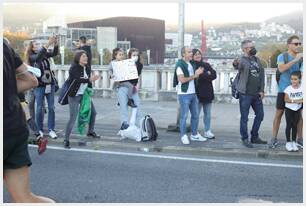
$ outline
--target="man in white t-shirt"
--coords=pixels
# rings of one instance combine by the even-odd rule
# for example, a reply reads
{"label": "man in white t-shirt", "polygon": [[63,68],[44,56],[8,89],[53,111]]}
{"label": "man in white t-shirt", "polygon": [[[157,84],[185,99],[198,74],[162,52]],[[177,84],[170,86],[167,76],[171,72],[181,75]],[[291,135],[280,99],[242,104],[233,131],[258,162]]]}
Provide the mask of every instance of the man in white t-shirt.
{"label": "man in white t-shirt", "polygon": [[192,133],[190,137],[190,140],[195,141],[206,141],[207,139],[201,136],[198,132],[199,113],[198,104],[199,104],[198,99],[196,95],[195,88],[195,82],[194,80],[198,78],[201,73],[203,73],[203,68],[198,69],[194,73],[194,69],[190,62],[192,58],[192,52],[191,48],[187,47],[183,47],[181,51],[182,59],[178,60],[175,67],[174,80],[174,86],[176,86],[177,90],[178,97],[180,105],[180,132],[181,140],[183,144],[190,144],[189,139],[186,133],[186,123],[188,111],[190,110],[191,116],[191,129]]}

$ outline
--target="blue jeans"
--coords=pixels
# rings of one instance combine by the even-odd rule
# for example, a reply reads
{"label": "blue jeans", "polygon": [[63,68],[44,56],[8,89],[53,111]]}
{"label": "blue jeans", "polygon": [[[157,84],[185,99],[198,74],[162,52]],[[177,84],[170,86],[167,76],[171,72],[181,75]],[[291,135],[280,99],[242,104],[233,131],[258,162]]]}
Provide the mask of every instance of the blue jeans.
{"label": "blue jeans", "polygon": [[262,101],[259,95],[251,96],[253,95],[248,95],[240,94],[239,100],[240,108],[240,112],[241,116],[240,121],[240,132],[242,140],[247,139],[248,139],[248,128],[247,130],[248,124],[248,120],[249,110],[251,106],[252,108],[255,113],[255,117],[252,128],[251,133],[251,139],[255,139],[258,138],[258,133],[261,123],[262,122],[264,117],[264,113]]}
{"label": "blue jeans", "polygon": [[197,97],[196,94],[185,94],[181,95],[178,95],[180,106],[180,133],[181,137],[186,134],[186,123],[188,111],[190,110],[191,116],[191,127],[192,135],[196,135],[197,133],[199,118],[199,105],[198,107],[199,102]]}
{"label": "blue jeans", "polygon": [[204,103],[199,103],[199,116],[201,112],[201,108],[203,107],[203,114],[204,112],[203,122],[205,126],[205,132],[209,131],[210,130],[211,122],[211,111],[212,103],[208,103],[202,104]]}
{"label": "blue jeans", "polygon": [[53,84],[51,87],[51,91],[49,94],[45,94],[45,87],[38,87],[34,89],[34,93],[36,102],[36,123],[39,130],[43,131],[43,127],[44,115],[43,106],[44,98],[46,95],[48,106],[48,130],[54,130],[55,124],[55,114],[54,109],[55,109],[54,105],[54,101],[55,87]]}
{"label": "blue jeans", "polygon": [[[120,107],[120,116],[121,124],[125,122],[125,123],[129,123],[128,110],[128,104],[127,106],[128,100],[128,88],[126,87],[119,87],[117,91],[118,103],[119,101]],[[140,99],[138,94],[137,92],[133,94],[132,99],[133,99],[135,104],[137,106],[136,123],[135,123],[138,127],[142,116],[140,110]]]}

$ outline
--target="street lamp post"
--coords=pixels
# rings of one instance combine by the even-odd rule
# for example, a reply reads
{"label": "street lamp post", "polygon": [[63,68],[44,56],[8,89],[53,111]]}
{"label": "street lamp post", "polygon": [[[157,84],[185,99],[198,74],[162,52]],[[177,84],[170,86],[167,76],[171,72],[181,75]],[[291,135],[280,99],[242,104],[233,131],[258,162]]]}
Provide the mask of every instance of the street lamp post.
{"label": "street lamp post", "polygon": [[[184,0],[181,0],[179,3],[179,21],[178,38],[178,58],[181,58],[182,54],[181,53],[181,49],[184,45],[184,23],[185,11],[184,13],[185,7]],[[180,116],[180,105],[178,101],[177,102],[178,104],[177,109],[177,113],[176,122],[173,126],[173,124],[168,125],[168,131],[174,131],[179,132]],[[190,126],[187,126],[187,132],[190,131]]]}
{"label": "street lamp post", "polygon": [[184,20],[185,14],[184,10],[185,10],[184,0],[181,0],[179,4],[179,20],[178,37],[178,58],[182,57],[181,56],[181,49],[184,45]]}

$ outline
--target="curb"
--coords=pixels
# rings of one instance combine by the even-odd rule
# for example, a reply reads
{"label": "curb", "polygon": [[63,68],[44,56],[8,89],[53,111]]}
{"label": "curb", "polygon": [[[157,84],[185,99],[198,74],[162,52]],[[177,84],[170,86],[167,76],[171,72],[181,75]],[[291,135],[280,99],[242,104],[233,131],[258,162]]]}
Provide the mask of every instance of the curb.
{"label": "curb", "polygon": [[[260,150],[249,149],[251,150],[237,149],[232,149],[226,148],[222,149],[214,148],[199,147],[179,146],[162,146],[148,145],[144,145],[140,143],[116,142],[111,140],[87,141],[85,145],[79,145],[79,139],[71,139],[69,144],[73,147],[80,148],[87,147],[94,150],[109,149],[127,150],[132,151],[152,152],[156,153],[161,152],[174,154],[197,155],[209,156],[228,157],[234,157],[238,158],[242,157],[247,158],[272,159],[280,160],[282,159],[286,159],[303,160],[303,150],[299,152],[294,152],[290,153],[285,151],[273,150],[269,149],[265,150],[259,149]],[[63,140],[60,138],[55,140],[49,138],[49,145],[62,145]]]}

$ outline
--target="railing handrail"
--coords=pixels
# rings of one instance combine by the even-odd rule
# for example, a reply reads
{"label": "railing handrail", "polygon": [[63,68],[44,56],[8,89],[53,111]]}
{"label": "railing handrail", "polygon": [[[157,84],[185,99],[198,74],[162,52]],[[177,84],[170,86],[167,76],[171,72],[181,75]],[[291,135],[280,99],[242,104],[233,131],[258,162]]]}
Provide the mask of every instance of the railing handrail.
{"label": "railing handrail", "polygon": [[[139,87],[142,91],[146,91],[151,94],[155,94],[161,92],[174,92],[175,94],[175,89],[172,85],[174,74],[174,67],[170,66],[155,65],[143,66],[142,74],[139,78]],[[229,95],[231,94],[230,83],[230,79],[236,75],[238,71],[228,65],[216,67],[217,77],[213,82],[214,90],[216,94],[222,94]],[[109,77],[109,65],[92,65],[92,72],[98,72],[102,78],[93,83],[93,87],[96,89],[104,90],[108,92],[112,90],[113,86],[113,81]],[[267,96],[277,96],[277,84],[275,79],[276,75],[276,68],[265,68],[265,91]],[[53,69],[58,80],[59,86],[61,87],[66,79],[68,78],[70,65],[52,65],[52,69]]]}

